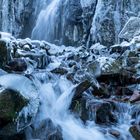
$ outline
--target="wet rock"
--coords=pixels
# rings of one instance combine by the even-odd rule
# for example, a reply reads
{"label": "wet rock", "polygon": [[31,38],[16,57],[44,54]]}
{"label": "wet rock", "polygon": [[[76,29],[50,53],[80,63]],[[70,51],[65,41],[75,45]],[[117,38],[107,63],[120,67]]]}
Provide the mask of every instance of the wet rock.
{"label": "wet rock", "polygon": [[108,51],[108,48],[107,47],[100,44],[101,43],[97,43],[93,45],[90,47],[91,52],[97,55],[105,55],[103,56],[107,55]]}
{"label": "wet rock", "polygon": [[138,57],[128,57],[127,60],[127,65],[130,66],[138,64],[140,58]]}
{"label": "wet rock", "polygon": [[25,60],[26,59],[19,58],[15,58],[13,59],[9,62],[8,63],[6,66],[7,69],[11,71],[23,72],[23,71],[27,70],[27,64]]}
{"label": "wet rock", "polygon": [[114,45],[110,47],[110,53],[112,54],[113,53],[117,53],[122,54],[128,49],[130,48],[127,46],[123,46],[119,44],[115,45]]}
{"label": "wet rock", "polygon": [[24,48],[25,47],[26,49],[26,44],[30,49],[32,45],[30,39],[26,38],[28,39],[19,39],[19,40],[18,44],[20,48]]}
{"label": "wet rock", "polygon": [[129,100],[131,103],[136,103],[134,102],[140,101],[140,92],[138,91],[134,91],[134,93],[133,94]]}
{"label": "wet rock", "polygon": [[10,52],[11,50],[10,49],[9,42],[5,40],[2,40],[1,38],[0,43],[0,68],[4,68],[6,64],[10,59]]}
{"label": "wet rock", "polygon": [[[38,97],[38,93],[36,88],[33,82],[24,76],[23,76],[16,74],[5,74],[7,75],[0,76],[0,85],[5,88],[3,90],[2,88],[1,100],[0,105],[1,103],[1,111],[4,111],[0,115],[2,119],[6,118],[6,119],[11,121],[11,119],[17,115],[16,122],[18,122],[17,130],[19,131],[24,129],[26,127],[31,123],[32,119],[36,114],[38,110],[39,102]],[[2,110],[5,109],[6,109],[6,111]],[[20,113],[18,112],[20,109]],[[15,111],[17,111],[17,114],[16,113]],[[21,107],[25,106],[24,107],[24,108]],[[24,101],[25,98],[25,103]],[[29,102],[26,102],[27,101]]]}
{"label": "wet rock", "polygon": [[91,82],[87,80],[86,80],[82,82],[76,87],[74,92],[75,92],[73,99],[74,100],[82,97],[82,93],[88,89],[91,85]]}
{"label": "wet rock", "polygon": [[62,135],[59,131],[57,131],[53,133],[48,136],[48,140],[55,140],[53,139],[58,140],[63,140]]}
{"label": "wet rock", "polygon": [[77,82],[74,78],[74,73],[68,73],[66,76],[67,79],[71,81],[71,82],[76,84]]}
{"label": "wet rock", "polygon": [[100,97],[101,98],[109,98],[111,95],[108,89],[108,86],[104,83],[100,83],[100,87],[99,88],[95,87],[93,87],[93,95],[96,96]]}
{"label": "wet rock", "polygon": [[35,129],[33,125],[31,129],[31,126],[30,128],[32,131],[32,138],[35,139],[51,140],[62,140],[62,136],[61,129],[59,126],[54,125],[52,121],[49,119],[45,119],[44,121],[43,119],[41,123],[40,121],[40,125],[38,125]]}
{"label": "wet rock", "polygon": [[116,123],[117,121],[115,115],[112,113],[113,109],[110,103],[103,103],[99,104],[97,108],[95,109],[97,109],[96,112],[96,120],[95,120],[97,124],[107,124]]}
{"label": "wet rock", "polygon": [[128,95],[129,96],[133,94],[133,91],[131,90],[127,87],[122,87],[118,86],[116,90],[116,95],[123,96],[124,95]]}
{"label": "wet rock", "polygon": [[0,93],[0,120],[3,120],[5,122],[13,121],[13,119],[15,119],[20,111],[21,111],[24,106],[27,106],[28,102],[29,101],[18,92],[11,89],[3,89]]}
{"label": "wet rock", "polygon": [[140,140],[140,131],[139,126],[134,125],[132,126],[131,126],[129,130],[132,135],[133,136],[135,140]]}
{"label": "wet rock", "polygon": [[101,74],[104,75],[110,75],[113,74],[111,75],[118,74],[119,74],[121,70],[122,66],[122,61],[120,59],[116,60],[112,58],[102,57],[103,58],[99,58],[98,62],[99,60],[101,67]]}
{"label": "wet rock", "polygon": [[68,67],[72,67],[77,65],[78,64],[74,61],[70,61],[68,65],[70,66]]}
{"label": "wet rock", "polygon": [[30,45],[27,44],[23,46],[23,50],[28,51],[32,50],[30,49]]}
{"label": "wet rock", "polygon": [[116,130],[112,129],[108,131],[109,133],[117,138],[121,137],[120,136],[120,132],[119,132]]}
{"label": "wet rock", "polygon": [[16,127],[17,127],[15,123],[10,123],[8,124],[2,128],[0,128],[0,139],[3,140],[10,140],[8,139],[13,140],[20,140],[18,139],[22,140],[26,140],[25,135],[25,133],[23,131],[19,132],[17,131]]}
{"label": "wet rock", "polygon": [[32,60],[36,62],[37,66],[37,68],[44,69],[46,66],[48,62],[48,57],[47,59],[46,51],[45,50],[33,49],[29,52],[19,49],[16,51],[16,56],[14,57],[22,58],[20,57],[29,58]]}
{"label": "wet rock", "polygon": [[56,68],[50,72],[57,74],[64,75],[68,73],[68,70],[66,68],[61,67],[57,68]]}
{"label": "wet rock", "polygon": [[75,115],[79,114],[78,115],[81,119],[84,123],[85,122],[90,119],[89,116],[89,110],[87,106],[87,99],[83,97],[84,98],[77,99],[72,101],[70,108],[75,114]]}

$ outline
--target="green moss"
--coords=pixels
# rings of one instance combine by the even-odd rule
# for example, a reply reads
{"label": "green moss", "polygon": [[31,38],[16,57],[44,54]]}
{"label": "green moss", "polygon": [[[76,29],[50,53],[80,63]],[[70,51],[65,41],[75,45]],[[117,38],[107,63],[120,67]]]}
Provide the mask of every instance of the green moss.
{"label": "green moss", "polygon": [[17,92],[9,89],[7,89],[3,91],[0,94],[0,118],[1,118],[7,121],[11,121],[15,118],[16,118],[19,111],[21,111],[22,108],[27,105],[28,101],[20,95],[21,94]]}

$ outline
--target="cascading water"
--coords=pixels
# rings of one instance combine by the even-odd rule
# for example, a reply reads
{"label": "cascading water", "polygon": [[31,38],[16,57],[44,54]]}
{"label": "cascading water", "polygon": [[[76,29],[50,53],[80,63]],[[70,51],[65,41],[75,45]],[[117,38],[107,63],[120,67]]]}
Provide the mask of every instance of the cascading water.
{"label": "cascading water", "polygon": [[[75,88],[77,85],[72,84],[71,82],[67,80],[65,76],[58,76],[54,74],[49,73],[45,74],[44,73],[40,74],[34,75],[35,83],[39,91],[40,107],[37,115],[32,126],[27,133],[27,140],[33,139],[62,140],[117,140],[115,139],[123,140],[134,140],[128,131],[131,123],[131,108],[130,106],[125,104],[126,103],[116,103],[115,105],[117,109],[116,110],[115,114],[117,118],[118,122],[116,125],[105,126],[101,126],[96,124],[94,119],[91,120],[93,121],[88,121],[85,123],[82,122],[79,117],[78,117],[73,113],[69,110],[74,94]],[[48,71],[48,70],[52,69],[52,66],[56,66],[68,55],[64,55],[64,56],[57,57],[53,57],[51,58],[53,63],[50,63],[46,70]],[[121,136],[116,138],[117,137],[114,137],[108,133],[104,133],[104,131],[108,131],[111,129],[115,130],[119,132]],[[95,100],[93,96],[89,98],[91,102]],[[102,100],[97,100],[97,102],[102,102]],[[50,124],[50,120],[52,124],[51,127]],[[64,46],[62,49],[66,49]],[[59,133],[57,129],[57,128],[59,128]],[[52,126],[53,124],[53,129],[52,131]],[[96,112],[91,112],[95,113],[96,116]],[[47,77],[46,79],[46,75],[48,75]]]}
{"label": "cascading water", "polygon": [[43,40],[52,41],[56,36],[59,29],[58,29],[59,27],[58,26],[60,18],[59,16],[60,12],[59,7],[60,9],[60,5],[62,2],[62,0],[52,0],[48,5],[46,8],[47,9],[42,10],[39,15],[35,26],[32,32],[32,38],[34,39]]}
{"label": "cascading water", "polygon": [[[50,119],[55,127],[59,126],[62,134],[62,139],[65,140],[93,140],[94,137],[94,140],[114,140],[119,139],[111,136],[112,135],[100,133],[106,128],[101,126],[96,125],[94,121],[90,122],[89,120],[85,126],[82,121],[69,111],[69,107],[71,103],[74,94],[74,90],[75,86],[64,77],[63,76],[59,78],[60,77],[53,76],[53,80],[46,81],[45,80],[43,84],[41,83],[37,83],[39,90],[40,105],[39,112],[35,120],[34,121],[34,130],[39,130],[40,128],[41,130],[40,125],[44,122],[42,121]],[[110,126],[110,128],[119,131],[121,134],[120,140],[133,140],[133,139],[128,131],[131,122],[131,118],[130,113],[131,115],[131,110],[129,104],[128,106],[124,104],[116,104],[116,105],[118,109],[118,114],[116,111],[116,115],[118,119],[118,123],[117,126]],[[32,134],[30,130],[30,136],[29,133],[28,131],[27,139],[41,139],[45,138],[45,140],[48,136],[48,133],[46,128],[45,131],[45,135],[43,131],[40,134],[36,135],[32,132]],[[56,140],[55,137],[51,140]],[[46,125],[43,127],[47,127],[47,123]]]}
{"label": "cascading water", "polygon": [[[97,74],[99,76],[105,71],[108,75],[110,71],[112,76],[117,76],[114,74],[120,74],[120,67],[126,67],[128,62],[130,50],[129,48],[123,55],[124,59],[121,53],[117,52],[112,55],[112,50],[98,43],[88,48],[81,46],[77,48],[73,47],[57,46],[44,41],[40,42],[36,40],[25,39],[22,43],[20,39],[11,45],[18,45],[13,49],[18,49],[13,51],[11,56],[25,57],[28,67],[24,74],[33,81],[36,87],[34,93],[38,92],[37,97],[37,107],[35,106],[36,110],[33,109],[34,114],[27,127],[26,124],[26,134],[27,140],[35,139],[44,140],[118,140],[133,140],[129,130],[134,120],[136,124],[139,124],[140,119],[137,105],[131,105],[120,100],[115,90],[119,90],[119,86],[123,86],[121,82],[110,78],[109,81],[102,83],[102,80],[98,83],[96,79]],[[46,1],[42,0],[40,6],[35,11],[36,16],[40,12],[35,26],[32,33],[32,39],[46,40],[52,42],[57,38],[60,30],[59,27],[63,26],[64,19],[60,19],[61,12],[64,10],[62,5],[67,3],[68,0],[50,0]],[[112,7],[109,7],[105,13],[106,0],[104,4],[102,0],[98,0],[97,3],[93,19],[91,32],[93,39],[98,42],[97,38],[102,39],[101,35],[97,33],[97,28],[101,27],[100,20],[102,21],[102,17],[107,14]],[[78,98],[87,99],[85,107],[88,111],[88,119],[84,120],[81,116],[79,101],[77,99],[79,112],[75,112],[72,106],[75,95],[76,88],[86,79],[90,84],[87,90],[82,91]],[[116,6],[113,18],[116,30],[115,35],[117,35],[121,27],[120,24],[120,14],[118,14],[119,8],[119,2],[116,2]],[[114,110],[106,108],[100,114],[100,118],[106,116],[107,122],[101,123],[97,121],[97,110],[101,107],[102,103],[105,107],[107,102],[107,107],[110,107],[110,103],[114,108]],[[76,16],[72,23],[74,28],[74,41],[76,41],[78,37],[78,29],[75,22],[80,17]],[[94,96],[94,91],[100,92],[100,84],[102,84],[103,90],[108,90],[110,95],[101,95]],[[94,3],[92,0],[79,0],[83,9]],[[27,91],[25,95],[32,91],[32,83],[27,82],[27,86],[31,87],[30,90],[25,86],[20,86],[16,89],[22,89],[22,91]],[[13,76],[14,85],[10,82],[4,84],[10,87],[17,86],[17,81]],[[117,57],[121,57],[123,61],[117,66],[114,63]],[[7,28],[6,22],[2,23],[3,28]],[[69,74],[74,74],[72,78],[67,77]],[[4,5],[4,7],[8,5],[7,1]],[[112,66],[116,66],[115,72]],[[58,73],[59,74],[54,74],[55,69]],[[25,81],[23,77],[20,82]],[[83,84],[80,90],[85,87]],[[45,59],[48,63],[44,63]],[[44,64],[40,64],[42,60]],[[38,105],[39,106],[38,113],[37,111]],[[116,69],[119,68],[119,73]],[[5,16],[6,20],[9,18]],[[43,8],[43,11],[39,8]],[[115,18],[117,16],[119,20]],[[123,46],[119,46],[119,49]],[[104,80],[108,80],[108,76],[107,78]],[[117,96],[114,99],[113,96]],[[40,100],[40,106],[38,103]]]}
{"label": "cascading water", "polygon": [[[72,97],[73,97],[73,92],[74,86],[67,80],[63,77],[61,77],[57,82],[59,83],[51,82],[53,83],[48,83],[41,85],[40,86],[40,96],[41,104],[40,111],[35,121],[35,126],[36,130],[39,125],[38,125],[42,120],[47,119],[51,119],[55,126],[60,126],[62,131],[62,136],[64,140],[92,140],[94,136],[95,140],[105,140],[104,136],[99,131],[94,128],[88,126],[84,126],[80,120],[75,118],[74,116],[68,109],[70,105]],[[53,85],[57,85],[59,89],[55,90],[55,86]]]}

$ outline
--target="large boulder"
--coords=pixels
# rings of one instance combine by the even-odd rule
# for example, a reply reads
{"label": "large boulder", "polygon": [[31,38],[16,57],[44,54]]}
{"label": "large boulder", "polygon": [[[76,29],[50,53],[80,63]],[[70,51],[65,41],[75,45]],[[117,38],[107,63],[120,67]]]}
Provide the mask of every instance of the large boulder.
{"label": "large boulder", "polygon": [[19,131],[23,129],[30,124],[31,124],[32,119],[36,114],[38,110],[39,103],[37,91],[33,82],[27,78],[23,76],[15,74],[5,74],[7,75],[0,76],[0,84],[2,88],[1,87],[0,100],[0,119],[4,120],[6,122],[10,121],[10,122],[15,119],[17,124],[17,130]]}
{"label": "large boulder", "polygon": [[0,124],[2,125],[8,122],[12,122],[14,118],[15,120],[17,116],[20,111],[21,111],[24,106],[27,106],[28,102],[28,100],[18,92],[14,90],[10,89],[7,89],[3,88],[5,89],[2,88],[1,92],[0,90]]}

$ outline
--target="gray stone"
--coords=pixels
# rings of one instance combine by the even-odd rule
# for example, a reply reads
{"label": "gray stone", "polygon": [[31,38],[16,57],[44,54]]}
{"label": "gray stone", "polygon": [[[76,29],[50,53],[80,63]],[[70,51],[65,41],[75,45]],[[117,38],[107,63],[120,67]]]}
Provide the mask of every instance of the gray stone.
{"label": "gray stone", "polygon": [[130,41],[132,39],[136,36],[140,35],[140,18],[136,17],[131,17],[125,25],[121,32],[119,34],[119,38],[122,38]]}

